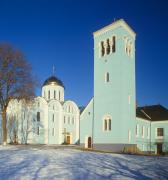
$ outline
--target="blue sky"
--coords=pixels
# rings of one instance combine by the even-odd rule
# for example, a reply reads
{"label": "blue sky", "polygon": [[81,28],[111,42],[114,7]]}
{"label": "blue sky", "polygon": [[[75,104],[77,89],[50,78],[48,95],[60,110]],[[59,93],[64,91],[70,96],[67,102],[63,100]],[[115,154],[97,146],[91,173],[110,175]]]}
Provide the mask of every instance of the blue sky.
{"label": "blue sky", "polygon": [[[0,0],[0,43],[7,42],[12,44],[23,51],[28,61],[32,64],[33,70],[41,85],[44,80],[52,74],[52,66],[55,65],[56,70],[56,74],[63,82],[66,88],[65,94],[65,98],[75,100],[79,106],[86,105],[93,95],[93,38],[92,33],[100,28],[109,24],[115,19],[124,18],[137,34],[136,47],[136,89],[138,105],[162,104],[168,108],[168,48],[167,44],[168,40],[168,4],[167,0],[115,0],[63,0],[59,1],[55,0]],[[40,95],[40,86],[37,90],[37,95]]]}

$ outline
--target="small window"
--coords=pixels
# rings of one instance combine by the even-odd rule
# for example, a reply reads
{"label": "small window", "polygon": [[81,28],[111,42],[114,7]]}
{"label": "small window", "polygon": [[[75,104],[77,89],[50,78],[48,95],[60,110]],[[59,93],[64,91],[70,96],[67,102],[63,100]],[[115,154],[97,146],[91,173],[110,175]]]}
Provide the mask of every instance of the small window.
{"label": "small window", "polygon": [[37,112],[37,121],[40,121],[40,112]]}
{"label": "small window", "polygon": [[70,112],[71,108],[69,105],[68,111],[70,114],[71,110]]}
{"label": "small window", "polygon": [[157,128],[157,136],[163,136],[164,135],[164,131],[163,128]]}
{"label": "small window", "polygon": [[107,117],[105,119],[104,117],[103,124],[103,130],[106,131],[111,131],[111,118]]}
{"label": "small window", "polygon": [[54,89],[54,99],[56,99],[56,91]]}
{"label": "small window", "polygon": [[54,115],[53,113],[52,120],[54,123]]}
{"label": "small window", "polygon": [[102,40],[101,45],[101,56],[103,57],[105,55],[105,51],[104,42]]}
{"label": "small window", "polygon": [[60,91],[59,92],[59,101],[60,99],[61,98]]}
{"label": "small window", "polygon": [[114,35],[112,38],[112,51],[113,53],[116,52],[116,37]]}
{"label": "small window", "polygon": [[37,128],[37,135],[39,135],[40,134],[40,130],[38,126]]}
{"label": "small window", "polygon": [[106,53],[107,55],[110,54],[110,42],[108,38],[107,40],[106,49]]}
{"label": "small window", "polygon": [[109,119],[108,122],[108,130],[111,131],[111,119]]}
{"label": "small window", "polygon": [[106,83],[110,81],[109,73],[107,73],[109,72],[105,73],[105,81]]}
{"label": "small window", "polygon": [[48,99],[50,99],[50,91],[48,91]]}

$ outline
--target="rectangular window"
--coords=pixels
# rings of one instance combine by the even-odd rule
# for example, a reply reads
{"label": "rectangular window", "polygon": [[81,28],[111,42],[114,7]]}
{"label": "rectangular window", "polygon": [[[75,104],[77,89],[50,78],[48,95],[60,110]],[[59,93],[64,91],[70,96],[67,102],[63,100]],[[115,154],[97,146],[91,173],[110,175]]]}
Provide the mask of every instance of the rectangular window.
{"label": "rectangular window", "polygon": [[106,83],[110,81],[109,73],[107,73],[109,72],[105,73],[105,81]]}
{"label": "rectangular window", "polygon": [[104,42],[102,40],[101,45],[101,56],[103,57],[105,55],[105,51]]}
{"label": "rectangular window", "polygon": [[60,91],[59,92],[59,101],[60,99],[61,98]]}
{"label": "rectangular window", "polygon": [[53,113],[52,120],[54,123],[54,115]]}
{"label": "rectangular window", "polygon": [[163,128],[157,128],[157,136],[164,136],[164,132]]}
{"label": "rectangular window", "polygon": [[39,127],[37,127],[37,135],[41,134],[40,133]]}
{"label": "rectangular window", "polygon": [[40,112],[37,112],[37,121],[40,121]]}
{"label": "rectangular window", "polygon": [[48,99],[50,99],[50,91],[48,91]]}

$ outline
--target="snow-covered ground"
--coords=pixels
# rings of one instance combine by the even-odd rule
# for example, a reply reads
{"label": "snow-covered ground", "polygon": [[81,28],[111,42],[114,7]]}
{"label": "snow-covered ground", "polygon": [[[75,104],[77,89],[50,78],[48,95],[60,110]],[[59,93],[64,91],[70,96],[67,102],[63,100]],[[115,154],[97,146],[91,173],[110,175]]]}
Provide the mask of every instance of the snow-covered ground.
{"label": "snow-covered ground", "polygon": [[42,146],[5,146],[7,147],[0,146],[0,179],[6,180],[7,179],[24,179],[22,180],[31,179],[56,179],[81,180],[79,179],[87,180],[92,179],[96,180],[103,179],[120,179],[118,180],[127,179],[136,179],[140,180],[151,179],[168,179],[168,157],[154,157],[138,156],[130,155],[110,154],[90,152],[82,152],[82,151],[73,149]]}

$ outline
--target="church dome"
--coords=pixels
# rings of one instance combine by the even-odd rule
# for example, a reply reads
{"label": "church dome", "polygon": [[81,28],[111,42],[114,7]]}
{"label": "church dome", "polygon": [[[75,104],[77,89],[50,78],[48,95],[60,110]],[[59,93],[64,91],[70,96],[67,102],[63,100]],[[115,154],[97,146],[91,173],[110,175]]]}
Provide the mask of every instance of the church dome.
{"label": "church dome", "polygon": [[47,78],[43,84],[43,86],[50,85],[58,85],[64,87],[63,82],[56,77],[54,76],[49,77],[48,80]]}

